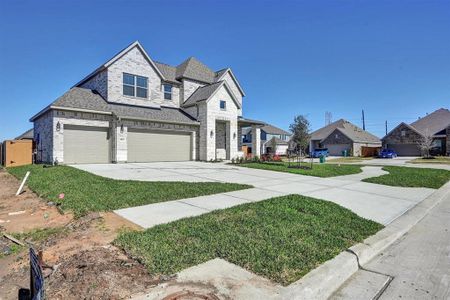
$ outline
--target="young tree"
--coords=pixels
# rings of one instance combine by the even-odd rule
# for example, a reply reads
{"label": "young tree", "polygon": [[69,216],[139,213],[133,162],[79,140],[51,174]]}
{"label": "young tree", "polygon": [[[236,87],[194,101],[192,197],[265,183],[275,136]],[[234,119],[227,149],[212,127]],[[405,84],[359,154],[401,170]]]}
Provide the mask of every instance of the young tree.
{"label": "young tree", "polygon": [[424,157],[429,158],[430,156],[430,151],[432,147],[433,143],[433,138],[432,134],[430,134],[428,128],[420,140],[419,138],[418,145],[422,152],[424,156]]}
{"label": "young tree", "polygon": [[294,144],[297,151],[299,150],[304,151],[305,151],[309,144],[310,138],[310,124],[307,118],[303,115],[297,115],[299,116],[295,116],[294,121],[289,127],[292,132],[293,132],[292,141]]}
{"label": "young tree", "polygon": [[277,143],[275,137],[273,137],[270,141],[271,154],[275,155],[277,150]]}

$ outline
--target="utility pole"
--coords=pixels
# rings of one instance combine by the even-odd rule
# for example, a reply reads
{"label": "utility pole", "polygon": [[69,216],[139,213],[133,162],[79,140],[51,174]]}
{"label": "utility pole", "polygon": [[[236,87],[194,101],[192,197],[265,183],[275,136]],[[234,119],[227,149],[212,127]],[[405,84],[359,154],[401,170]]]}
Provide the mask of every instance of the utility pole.
{"label": "utility pole", "polygon": [[326,111],[325,114],[325,126],[326,126],[330,124],[331,124],[332,120],[332,116],[331,112]]}
{"label": "utility pole", "polygon": [[365,130],[365,121],[364,110],[362,110],[362,118],[363,126],[363,130]]}
{"label": "utility pole", "polygon": [[385,135],[389,134],[388,133],[388,123],[386,119],[385,124]]}

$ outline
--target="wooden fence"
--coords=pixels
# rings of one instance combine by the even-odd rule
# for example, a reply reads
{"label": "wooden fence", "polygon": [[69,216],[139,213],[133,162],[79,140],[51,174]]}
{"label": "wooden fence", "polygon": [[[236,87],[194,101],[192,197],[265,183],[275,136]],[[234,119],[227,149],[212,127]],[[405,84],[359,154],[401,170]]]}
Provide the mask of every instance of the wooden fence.
{"label": "wooden fence", "polygon": [[29,140],[8,140],[3,142],[1,146],[1,162],[5,167],[9,167],[25,165],[32,164],[33,141]]}

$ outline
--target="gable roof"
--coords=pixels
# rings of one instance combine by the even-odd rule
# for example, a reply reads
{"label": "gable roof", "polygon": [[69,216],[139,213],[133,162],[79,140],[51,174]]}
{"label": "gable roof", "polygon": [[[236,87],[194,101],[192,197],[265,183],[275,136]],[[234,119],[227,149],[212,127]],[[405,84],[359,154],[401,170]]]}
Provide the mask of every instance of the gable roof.
{"label": "gable roof", "polygon": [[30,119],[30,121],[34,121],[36,119],[43,113],[51,109],[65,109],[69,110],[94,112],[109,114],[114,114],[122,118],[137,119],[164,122],[170,122],[197,125],[198,123],[193,117],[181,109],[164,107],[158,108],[153,108],[114,103],[108,102],[94,90],[84,88],[74,87],[53,102],[42,111]]}
{"label": "gable roof", "polygon": [[226,81],[221,81],[219,82],[200,87],[197,88],[194,92],[182,105],[184,107],[188,107],[194,105],[199,102],[202,101],[208,101],[222,86],[226,88],[228,91],[231,97],[239,109],[240,105],[237,99],[236,99],[229,86]]}
{"label": "gable roof", "polygon": [[34,139],[34,129],[32,128],[23,133],[19,136],[15,138],[15,140],[30,139]]}
{"label": "gable roof", "polygon": [[266,144],[266,145],[271,143],[272,140],[275,140],[276,144],[279,145],[287,145],[288,143],[289,142],[276,137],[274,137],[271,139],[266,141],[264,144]]}
{"label": "gable roof", "polygon": [[157,62],[155,60],[155,64],[164,76],[165,80],[173,83],[177,83],[179,84],[180,82],[176,80],[176,71],[177,71],[176,67],[171,66],[163,63]]}
{"label": "gable roof", "polygon": [[228,72],[236,85],[239,91],[241,92],[242,96],[245,96],[245,94],[242,88],[236,78],[234,74],[230,68],[227,68],[216,72],[216,81],[218,81],[223,80],[223,79]]}
{"label": "gable roof", "polygon": [[143,55],[158,74],[164,81],[166,79],[165,78],[162,72],[161,72],[153,61],[139,42],[140,41],[135,41],[115,55],[105,63],[99,67],[76,84],[73,86],[79,86],[94,76],[101,71],[107,68],[135,47],[139,49]]}
{"label": "gable roof", "polygon": [[341,119],[334,122],[311,133],[311,140],[319,140],[321,141],[325,139],[332,133],[337,129],[345,135],[354,142],[375,143],[380,143],[380,139],[374,135],[343,119]]}
{"label": "gable roof", "polygon": [[410,126],[416,129],[420,134],[426,134],[428,130],[430,132],[428,133],[433,135],[441,131],[446,128],[450,125],[450,112],[448,109],[440,108],[432,113],[425,116],[410,124]]}
{"label": "gable roof", "polygon": [[[262,131],[266,132],[267,134],[280,135],[287,135],[291,136],[293,134],[289,132],[279,128],[267,123],[265,123],[264,126],[260,127]],[[242,132],[243,134],[247,134],[253,130],[249,127],[250,128],[244,128]]]}

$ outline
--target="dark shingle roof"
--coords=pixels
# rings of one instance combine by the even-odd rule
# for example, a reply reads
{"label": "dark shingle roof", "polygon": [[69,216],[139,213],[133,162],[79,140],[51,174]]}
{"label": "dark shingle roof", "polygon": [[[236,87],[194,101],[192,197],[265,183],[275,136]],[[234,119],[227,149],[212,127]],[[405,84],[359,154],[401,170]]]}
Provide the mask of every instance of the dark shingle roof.
{"label": "dark shingle roof", "polygon": [[223,82],[222,81],[215,83],[197,88],[194,92],[183,104],[184,107],[189,106],[194,104],[200,101],[206,100],[221,86]]}
{"label": "dark shingle roof", "polygon": [[450,111],[447,109],[441,108],[410,124],[411,126],[421,133],[424,134],[428,133],[433,135],[441,131],[446,128],[450,125]]}
{"label": "dark shingle roof", "polygon": [[195,80],[207,83],[211,83],[215,81],[216,73],[204,64],[195,58],[191,57],[176,67],[176,79],[186,78]]}
{"label": "dark shingle roof", "polygon": [[98,111],[103,112],[111,112],[122,118],[138,118],[142,119],[163,121],[170,122],[177,122],[197,124],[194,118],[181,109],[175,108],[168,108],[164,107],[158,108],[149,108],[145,107],[111,103],[103,99],[97,92],[90,89],[75,87],[67,92],[52,103],[51,106]]}
{"label": "dark shingle roof", "polygon": [[266,142],[269,143],[273,140],[275,140],[276,144],[279,145],[287,145],[288,143],[288,142],[279,138],[274,137],[268,141]]}
{"label": "dark shingle roof", "polygon": [[334,122],[313,132],[311,135],[311,140],[323,140],[328,137],[331,133],[337,129],[343,133],[354,142],[379,143],[380,139],[379,138],[351,123],[343,119]]}
{"label": "dark shingle roof", "polygon": [[32,128],[23,133],[19,136],[15,138],[15,140],[30,139],[34,139],[34,129]]}
{"label": "dark shingle roof", "polygon": [[[269,124],[265,123],[265,125],[261,127],[261,131],[262,130],[269,134],[278,135],[291,135],[293,134],[284,130]],[[246,134],[251,131],[251,128],[247,128],[243,130],[243,134]]]}
{"label": "dark shingle roof", "polygon": [[176,80],[176,74],[177,68],[163,63],[157,62],[155,60],[155,64],[157,67],[161,72],[167,81],[174,82],[174,83],[178,83],[180,82]]}

